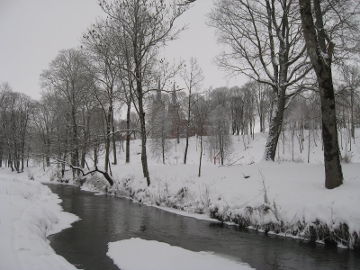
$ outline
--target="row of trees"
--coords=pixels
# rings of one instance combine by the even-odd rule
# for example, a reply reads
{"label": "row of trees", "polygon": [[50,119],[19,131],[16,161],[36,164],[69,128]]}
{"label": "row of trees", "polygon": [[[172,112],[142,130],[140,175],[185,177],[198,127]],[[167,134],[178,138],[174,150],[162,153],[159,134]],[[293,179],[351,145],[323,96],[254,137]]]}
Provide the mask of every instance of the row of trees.
{"label": "row of trees", "polygon": [[[83,168],[98,165],[99,151],[104,151],[106,162],[111,158],[107,157],[109,143],[107,133],[110,129],[113,141],[128,140],[128,120],[113,121],[111,129],[106,121],[107,114],[92,91],[86,90],[77,103],[75,118],[77,136],[73,139],[73,118],[70,113],[71,105],[60,93],[45,92],[40,102],[36,102],[21,94],[12,92],[10,87],[4,83],[1,90],[3,132],[1,138],[1,160],[7,160],[8,166],[19,172],[23,170],[24,158],[28,158],[30,154],[34,158],[42,158],[45,166],[50,166],[50,159],[63,160],[69,159],[70,164]],[[177,91],[175,84],[170,93],[163,92],[159,86],[157,91],[147,99],[147,111],[149,116],[147,120],[148,133],[151,138],[151,151],[165,162],[167,152],[170,147],[170,139],[176,139],[179,144],[181,138],[196,135],[200,138],[200,160],[203,149],[202,142],[203,136],[207,136],[210,147],[211,157],[218,157],[222,165],[230,142],[229,135],[241,135],[254,139],[255,123],[259,126],[258,132],[268,131],[273,101],[271,90],[256,82],[250,82],[241,87],[219,88],[202,92],[195,89],[190,98],[186,91]],[[304,151],[305,136],[312,139],[315,144],[320,143],[318,133],[321,126],[321,114],[318,94],[308,91],[293,98],[286,111],[282,131],[291,136],[292,156],[294,161],[294,139],[297,143],[301,152]],[[347,129],[351,139],[344,143],[342,136],[340,141],[349,151],[355,140],[355,127],[360,124],[359,72],[355,67],[344,69],[342,82],[337,86],[336,101],[338,109],[337,120],[339,129]],[[129,128],[133,138],[140,132],[137,115],[133,112],[129,120],[131,124]],[[71,164],[74,154],[78,156],[78,165]],[[121,107],[121,99],[116,97],[116,103]],[[93,164],[86,163],[90,156],[93,160]],[[126,163],[130,158],[130,153],[126,152]],[[123,130],[124,136],[115,135]],[[76,147],[72,146],[75,139],[78,143]],[[116,152],[112,157],[113,164],[115,162]],[[285,140],[285,134],[280,139]]]}
{"label": "row of trees", "polygon": [[220,41],[227,45],[227,49],[219,58],[219,64],[230,71],[242,73],[259,82],[268,85],[272,88],[274,96],[274,102],[268,138],[265,151],[265,159],[274,160],[277,146],[283,123],[285,109],[292,98],[305,88],[313,88],[318,90],[320,97],[322,120],[322,135],[324,144],[325,184],[326,188],[334,188],[342,184],[343,179],[338,144],[334,90],[332,70],[333,66],[346,60],[348,54],[356,52],[360,43],[358,21],[357,17],[360,3],[350,0],[323,1],[319,0],[267,0],[263,1],[233,0],[217,0],[215,8],[211,14],[211,24],[219,30]]}
{"label": "row of trees", "polygon": [[29,121],[30,115],[33,109],[33,104],[28,96],[19,93],[13,92],[11,88],[8,84],[5,83],[0,86],[0,121],[1,125],[0,132],[0,167],[4,166],[2,162],[6,160],[7,166],[11,168],[12,171],[23,172],[25,160],[27,161],[29,152],[27,140],[29,140],[28,133]]}
{"label": "row of trees", "polygon": [[[332,66],[343,67],[349,54],[354,54],[359,43],[358,36],[359,30],[354,19],[358,5],[351,0],[331,1],[309,0],[267,0],[262,2],[243,0],[217,0],[215,9],[210,15],[210,24],[218,29],[220,41],[227,45],[227,49],[218,59],[219,65],[230,71],[247,75],[252,81],[241,88],[235,87],[231,89],[222,88],[200,93],[201,71],[195,60],[191,60],[188,66],[183,67],[181,75],[186,94],[182,94],[179,87],[173,82],[180,67],[170,67],[159,55],[160,48],[176,37],[182,29],[175,27],[175,22],[185,10],[189,1],[171,1],[149,0],[115,0],[111,2],[101,0],[100,5],[106,15],[106,19],[98,21],[84,34],[81,49],[62,50],[40,77],[44,91],[41,101],[34,104],[33,132],[37,141],[38,156],[42,155],[48,166],[55,159],[64,172],[66,163],[73,169],[74,176],[88,166],[86,156],[93,151],[93,165],[97,170],[99,151],[104,151],[104,173],[111,173],[111,162],[117,164],[117,140],[123,137],[126,141],[126,162],[130,162],[130,143],[131,135],[139,134],[141,141],[141,161],[144,176],[150,186],[150,177],[147,160],[147,136],[151,136],[155,145],[160,146],[163,162],[165,162],[166,138],[185,136],[184,163],[186,163],[190,136],[196,134],[200,136],[210,135],[223,164],[226,142],[226,137],[229,133],[254,135],[256,119],[260,121],[260,131],[264,132],[268,122],[268,137],[265,149],[265,159],[274,160],[279,139],[287,114],[286,109],[300,107],[299,95],[308,98],[312,97],[310,90],[319,93],[326,173],[326,187],[333,188],[342,183],[342,174],[339,159]],[[26,130],[28,118],[23,102],[14,102],[14,106],[4,109],[3,117],[8,123],[3,136],[9,159],[16,169],[24,158]],[[339,84],[338,105],[342,104],[343,125],[350,123],[353,132],[355,127],[357,71],[353,68],[343,68],[343,84]],[[20,137],[19,141],[9,143],[13,121],[18,121]],[[126,121],[120,124],[115,121],[115,114],[126,111]],[[350,122],[345,115],[350,115]]]}

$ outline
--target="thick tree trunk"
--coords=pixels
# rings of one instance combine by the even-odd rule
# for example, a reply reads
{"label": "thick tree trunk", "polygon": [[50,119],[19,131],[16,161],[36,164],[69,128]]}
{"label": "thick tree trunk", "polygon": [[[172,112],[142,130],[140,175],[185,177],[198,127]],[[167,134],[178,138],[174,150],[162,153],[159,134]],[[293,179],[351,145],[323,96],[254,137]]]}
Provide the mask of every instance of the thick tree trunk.
{"label": "thick tree trunk", "polygon": [[284,114],[285,106],[285,98],[283,94],[277,96],[277,98],[275,102],[275,108],[273,108],[272,115],[273,113],[269,126],[269,132],[265,148],[265,155],[264,159],[266,160],[270,160],[274,161],[275,159],[276,151],[279,138],[282,128]]}
{"label": "thick tree trunk", "polygon": [[[326,45],[327,39],[324,30],[321,8],[319,0],[314,0],[314,13],[312,7],[311,0],[299,0],[302,23],[304,36],[308,53],[317,76],[320,93],[322,118],[322,135],[324,147],[325,179],[325,187],[329,189],[335,188],[343,183],[343,176],[340,161],[340,153],[338,143],[338,139],[336,117],[335,98],[332,77],[331,64],[334,44],[331,41]],[[316,18],[316,27],[313,18],[313,13]]]}
{"label": "thick tree trunk", "polygon": [[335,104],[334,90],[333,89],[331,71],[330,69],[325,67],[320,73],[318,78],[320,90],[321,100],[322,122],[322,134],[324,145],[324,154],[325,172],[326,176],[325,183],[326,188],[331,189],[336,187],[342,184],[343,177],[340,162],[340,154],[338,144],[338,139],[336,119]]}

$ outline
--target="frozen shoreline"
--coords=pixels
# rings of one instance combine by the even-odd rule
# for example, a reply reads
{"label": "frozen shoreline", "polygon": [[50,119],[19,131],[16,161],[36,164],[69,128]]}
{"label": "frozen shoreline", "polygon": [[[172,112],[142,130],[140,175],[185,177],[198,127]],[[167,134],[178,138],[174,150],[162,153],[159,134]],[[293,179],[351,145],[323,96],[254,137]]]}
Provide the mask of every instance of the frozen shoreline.
{"label": "frozen shoreline", "polygon": [[64,212],[59,204],[61,201],[58,196],[52,193],[49,188],[38,182],[32,181],[27,178],[26,174],[15,174],[1,168],[0,173],[0,233],[1,237],[0,246],[0,269],[13,270],[73,270],[77,269],[63,258],[54,252],[47,237],[70,227],[72,223],[78,220],[78,217],[72,214]]}

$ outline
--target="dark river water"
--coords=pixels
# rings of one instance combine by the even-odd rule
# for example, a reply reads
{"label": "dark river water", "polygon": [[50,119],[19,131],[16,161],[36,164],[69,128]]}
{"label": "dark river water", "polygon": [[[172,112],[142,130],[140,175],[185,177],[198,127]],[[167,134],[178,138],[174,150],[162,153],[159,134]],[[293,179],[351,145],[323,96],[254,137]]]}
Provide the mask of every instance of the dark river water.
{"label": "dark river water", "polygon": [[234,226],[223,226],[219,224],[176,215],[151,207],[136,204],[126,199],[103,196],[95,196],[91,193],[81,191],[75,187],[63,185],[49,185],[49,188],[63,200],[62,205],[65,211],[73,213],[82,219],[74,223],[72,227],[49,237],[52,246],[56,252],[80,269],[93,270],[113,270],[118,269],[106,255],[108,243],[119,240],[133,237],[164,242],[193,251],[211,251],[230,258],[247,263],[252,267],[261,270],[299,269],[304,270],[331,270],[360,269],[360,257],[358,253],[342,250],[332,249],[300,242],[290,239],[285,239],[278,237],[268,237],[261,233],[241,231]]}

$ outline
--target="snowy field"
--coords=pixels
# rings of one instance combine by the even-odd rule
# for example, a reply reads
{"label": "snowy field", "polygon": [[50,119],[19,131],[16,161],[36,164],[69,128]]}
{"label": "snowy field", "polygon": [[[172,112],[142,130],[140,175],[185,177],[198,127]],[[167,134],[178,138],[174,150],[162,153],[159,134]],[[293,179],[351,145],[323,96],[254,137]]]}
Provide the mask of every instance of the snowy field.
{"label": "snowy field", "polygon": [[78,219],[75,215],[63,212],[59,204],[61,201],[57,196],[51,192],[49,188],[37,182],[29,180],[26,174],[18,174],[10,173],[8,169],[0,169],[0,176],[0,270],[70,270],[77,269],[62,257],[57,255],[50,246],[46,237],[69,227],[72,223]]}
{"label": "snowy field", "polygon": [[[156,241],[152,241],[135,238],[109,243],[109,249],[107,254],[121,270],[137,270],[141,269],[152,270],[184,270],[216,270],[220,269],[233,270],[251,270],[252,268],[246,264],[238,262],[207,252],[194,252],[178,247],[172,246],[168,244]],[[141,260],[137,259],[141,256]]]}

